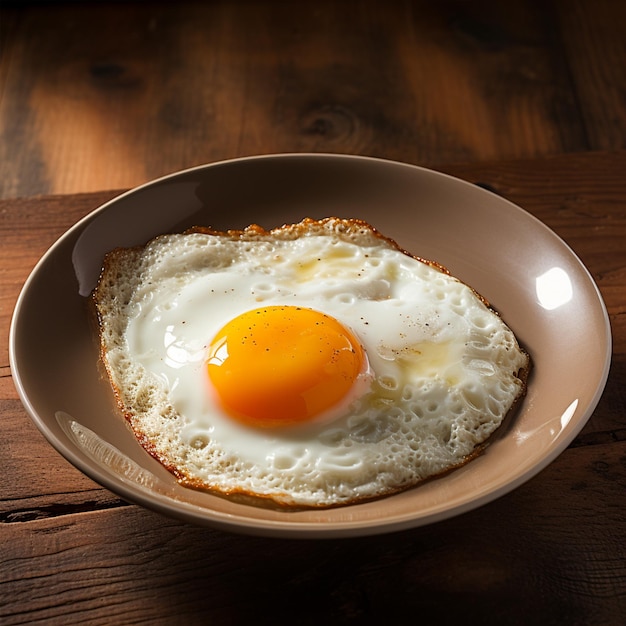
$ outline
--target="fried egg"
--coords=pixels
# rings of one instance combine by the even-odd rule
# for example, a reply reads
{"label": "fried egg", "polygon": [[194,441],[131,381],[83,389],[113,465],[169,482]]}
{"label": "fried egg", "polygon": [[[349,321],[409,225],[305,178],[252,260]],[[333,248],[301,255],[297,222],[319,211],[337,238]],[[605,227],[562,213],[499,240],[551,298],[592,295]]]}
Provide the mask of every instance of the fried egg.
{"label": "fried egg", "polygon": [[200,228],[181,234],[161,235],[141,248],[114,251],[108,257],[93,297],[98,315],[102,358],[119,404],[140,443],[185,485],[224,495],[248,496],[288,507],[324,507],[351,504],[401,491],[463,464],[477,454],[524,393],[530,361],[511,330],[481,296],[437,264],[412,256],[363,221],[330,218],[318,221],[309,220],[268,231],[254,225],[243,231],[218,232]]}

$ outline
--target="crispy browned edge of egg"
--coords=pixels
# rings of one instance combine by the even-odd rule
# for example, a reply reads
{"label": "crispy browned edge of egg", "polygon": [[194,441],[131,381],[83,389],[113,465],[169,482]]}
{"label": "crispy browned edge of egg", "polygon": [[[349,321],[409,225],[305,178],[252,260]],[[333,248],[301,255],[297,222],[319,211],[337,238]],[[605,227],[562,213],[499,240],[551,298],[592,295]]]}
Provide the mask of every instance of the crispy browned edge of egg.
{"label": "crispy browned edge of egg", "polygon": [[[103,379],[108,379],[117,406],[141,447],[172,474],[181,486],[205,492],[235,502],[286,511],[330,509],[378,500],[412,489],[453,472],[476,458],[481,456],[516,411],[527,392],[528,379],[532,370],[532,360],[527,350],[518,342],[520,349],[527,357],[527,366],[516,373],[521,383],[520,391],[500,425],[489,438],[479,444],[462,461],[418,482],[388,490],[380,494],[357,498],[339,503],[303,505],[284,502],[277,496],[252,493],[242,488],[223,490],[208,486],[201,481],[188,477],[185,472],[173,465],[158,452],[153,442],[133,424],[134,411],[122,401],[120,391],[114,383],[106,363],[104,341],[101,334],[102,324],[98,301],[98,292],[101,280],[119,256],[129,252],[140,252],[152,241],[168,234],[155,236],[147,244],[126,248],[114,248],[105,257],[99,279],[88,300],[92,321],[96,327],[99,351],[98,369]],[[440,263],[417,256],[398,245],[396,241],[384,235],[366,221],[354,218],[329,217],[319,220],[305,218],[297,223],[287,224],[268,230],[257,224],[252,224],[241,230],[233,229],[223,231],[204,226],[194,226],[179,234],[198,233],[251,241],[270,238],[295,239],[312,230],[322,232],[325,225],[332,221],[339,225],[340,229],[334,228],[333,232],[346,235],[364,229],[405,255],[431,266],[445,274],[451,275],[450,271]],[[471,286],[463,283],[495,314],[502,319],[501,315],[489,302]]]}

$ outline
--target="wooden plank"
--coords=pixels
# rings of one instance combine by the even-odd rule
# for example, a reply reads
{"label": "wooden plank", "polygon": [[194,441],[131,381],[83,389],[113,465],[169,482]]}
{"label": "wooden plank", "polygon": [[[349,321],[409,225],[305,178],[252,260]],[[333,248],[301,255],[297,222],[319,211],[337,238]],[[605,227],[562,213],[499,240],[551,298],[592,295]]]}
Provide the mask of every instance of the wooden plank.
{"label": "wooden plank", "polygon": [[569,450],[533,480],[507,496],[468,514],[434,525],[370,539],[301,541],[247,537],[192,526],[134,507],[62,516],[54,519],[0,525],[0,620],[5,626],[24,623],[169,624],[325,623],[332,615],[332,623],[359,623],[376,619],[406,624],[406,615],[417,616],[429,623],[617,625],[626,612],[626,519],[620,495],[626,487],[626,442],[617,444]]}
{"label": "wooden plank", "polygon": [[0,291],[0,327],[8,331],[0,335],[0,376],[3,368],[8,368],[8,332],[10,321],[16,301],[24,283],[37,262],[52,244],[68,229],[82,217],[119,193],[118,191],[106,191],[92,194],[77,194],[70,198],[59,196],[26,198],[0,201],[0,283],[3,287]]}
{"label": "wooden plank", "polygon": [[626,3],[613,0],[599,0],[592,2],[581,0],[557,0],[558,17],[565,54],[590,146],[594,149],[612,150],[626,147],[624,132],[626,121],[626,93],[624,89],[626,82]]}
{"label": "wooden plank", "polygon": [[[551,3],[517,0],[500,5],[488,2],[406,0],[391,3],[320,0],[291,3],[272,1],[257,4],[239,0],[232,2],[190,3],[127,3],[123,12],[113,3],[73,3],[0,9],[12,18],[0,71],[6,86],[0,97],[0,197],[53,193],[70,193],[133,185],[188,166],[247,154],[299,151],[323,151],[368,154],[429,165],[464,160],[524,157],[586,149],[589,145],[561,41],[559,24]],[[588,123],[623,111],[615,100],[606,100],[604,109],[583,112]],[[612,65],[596,78],[594,88],[601,90],[621,74]],[[606,40],[593,40],[599,59],[604,46],[614,51],[615,32]],[[623,140],[624,130],[617,125],[612,130]]]}

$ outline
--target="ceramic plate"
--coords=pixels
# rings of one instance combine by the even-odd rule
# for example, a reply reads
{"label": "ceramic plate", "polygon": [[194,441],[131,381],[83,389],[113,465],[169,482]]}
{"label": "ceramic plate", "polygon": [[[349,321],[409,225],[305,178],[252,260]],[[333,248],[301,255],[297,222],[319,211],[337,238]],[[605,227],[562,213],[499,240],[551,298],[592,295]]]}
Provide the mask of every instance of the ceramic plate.
{"label": "ceramic plate", "polygon": [[[519,207],[475,185],[436,172],[409,165],[363,157],[311,154],[296,154],[246,158],[194,168],[156,180],[117,197],[85,217],[60,238],[36,265],[18,300],[11,327],[10,356],[14,380],[26,410],[51,444],[76,467],[126,500],[187,521],[233,531],[270,536],[339,537],[389,532],[427,524],[468,511],[507,493],[535,475],[565,449],[590,417],[604,388],[610,363],[611,339],[607,313],[598,290],[588,271],[568,246],[546,226]],[[289,512],[254,507],[182,487],[138,445],[115,408],[108,383],[100,376],[95,336],[85,301],[96,282],[104,254],[114,247],[141,244],[153,236],[199,224],[221,229],[242,228],[255,221],[267,229],[307,217],[320,218],[330,216],[363,218],[415,255],[438,261],[488,299],[531,353],[534,365],[527,395],[519,409],[499,430],[484,454],[460,469],[405,492],[377,501],[329,510]]]}

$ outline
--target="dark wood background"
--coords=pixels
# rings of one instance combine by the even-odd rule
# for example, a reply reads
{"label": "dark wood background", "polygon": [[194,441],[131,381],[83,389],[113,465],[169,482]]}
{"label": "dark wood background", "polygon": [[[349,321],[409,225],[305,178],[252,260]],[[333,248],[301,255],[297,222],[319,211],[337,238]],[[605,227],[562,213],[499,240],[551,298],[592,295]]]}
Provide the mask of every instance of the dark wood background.
{"label": "dark wood background", "polygon": [[92,191],[129,187],[185,167],[242,155],[296,151],[344,152],[378,156],[425,165],[625,148],[626,144],[626,3],[621,0],[343,0],[208,0],[204,2],[0,2],[0,197]]}
{"label": "dark wood background", "polygon": [[[328,624],[343,623],[622,626],[626,621],[626,89],[626,2],[619,0],[345,0],[208,0],[204,2],[0,2],[0,624]],[[193,527],[127,503],[78,472],[54,451],[28,418],[15,391],[8,363],[8,326],[18,292],[40,255],[74,222],[120,190],[188,166],[244,155],[295,151],[341,152],[390,158],[433,167],[487,186],[530,211],[561,235],[588,266],[606,301],[614,336],[613,362],[607,388],[592,418],[570,447],[540,475],[503,498],[460,517],[430,526],[381,537],[322,541],[270,540]]]}

